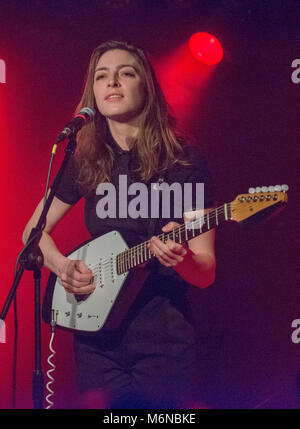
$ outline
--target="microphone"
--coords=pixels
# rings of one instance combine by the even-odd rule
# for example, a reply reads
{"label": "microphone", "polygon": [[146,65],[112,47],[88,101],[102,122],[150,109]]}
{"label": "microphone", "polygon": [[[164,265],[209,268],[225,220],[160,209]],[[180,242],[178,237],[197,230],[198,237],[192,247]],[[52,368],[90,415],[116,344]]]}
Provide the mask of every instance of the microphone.
{"label": "microphone", "polygon": [[68,123],[61,133],[57,136],[56,143],[59,143],[64,140],[71,134],[76,133],[95,116],[95,110],[91,108],[87,107],[85,107],[79,111],[75,116],[72,121]]}

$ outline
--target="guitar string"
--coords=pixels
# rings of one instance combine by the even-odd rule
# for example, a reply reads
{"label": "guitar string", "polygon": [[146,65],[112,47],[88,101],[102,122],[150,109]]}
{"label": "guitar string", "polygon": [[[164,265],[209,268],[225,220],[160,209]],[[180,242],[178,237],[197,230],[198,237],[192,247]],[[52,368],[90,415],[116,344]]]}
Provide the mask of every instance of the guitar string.
{"label": "guitar string", "polygon": [[[231,204],[229,203],[214,209],[200,217],[194,220],[181,225],[174,229],[175,233],[180,233],[180,234],[188,229],[194,228],[196,224],[200,222],[202,228],[206,222],[205,218],[209,217],[209,221],[213,221],[221,214],[226,211],[225,206]],[[127,254],[128,257],[126,262],[131,263],[133,258],[134,260],[137,255],[138,249],[142,250],[142,254],[146,252],[149,254],[149,250],[146,245],[150,243],[150,239],[143,242],[126,250],[118,255],[120,259]],[[93,266],[89,267],[92,271],[94,276],[94,269],[99,269],[100,265],[108,264],[114,257],[111,257],[100,262]],[[168,235],[172,235],[173,231],[169,232],[160,234],[156,237],[163,239]],[[150,255],[150,259],[154,254]]]}
{"label": "guitar string", "polygon": [[[182,232],[193,229],[194,230],[196,223],[200,223],[200,228],[203,228],[208,221],[212,223],[217,220],[219,215],[226,214],[228,209],[233,209],[242,203],[235,201],[230,203],[226,203],[212,210],[198,218],[192,221],[184,223],[168,233],[164,233],[157,235],[158,238],[164,240],[175,234],[180,234],[181,237]],[[143,242],[124,251],[118,254],[119,258],[119,264],[124,266],[132,264],[132,258],[134,261],[140,256],[143,260],[143,254],[147,253],[146,259],[150,258],[150,259],[154,256],[146,245],[150,243],[150,239]],[[113,258],[110,258],[102,261],[103,264],[108,263]],[[99,263],[92,267],[91,266],[92,271],[101,264]],[[257,202],[261,202],[258,199]],[[206,219],[209,221],[204,220]]]}
{"label": "guitar string", "polygon": [[[145,250],[150,258],[154,256],[149,253],[149,249],[145,246],[150,243],[150,239],[146,241],[125,251],[120,253],[119,256],[121,260],[121,263],[127,262],[129,265],[132,261],[132,260],[139,256],[138,253],[139,247],[145,254]],[[203,221],[202,228],[205,223],[205,217],[209,216],[211,222],[217,217],[216,213],[221,214],[225,209],[224,205],[219,207],[196,219],[194,221],[188,222],[176,228],[175,229],[176,233],[181,233],[187,229],[187,228],[192,226],[194,230],[195,224]],[[173,233],[171,232],[167,233],[158,235],[158,237],[164,239],[164,236],[170,235]],[[126,261],[122,261],[122,257],[126,255],[127,252],[128,260]],[[108,261],[112,258],[109,259]],[[105,259],[103,262],[104,263]]]}

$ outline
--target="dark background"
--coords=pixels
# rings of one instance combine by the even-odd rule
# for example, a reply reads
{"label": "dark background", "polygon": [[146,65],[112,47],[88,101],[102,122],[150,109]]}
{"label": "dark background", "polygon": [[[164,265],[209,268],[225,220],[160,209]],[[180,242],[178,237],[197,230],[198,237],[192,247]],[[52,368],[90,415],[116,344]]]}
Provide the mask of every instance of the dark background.
{"label": "dark background", "polygon": [[[0,177],[1,193],[1,304],[6,298],[11,284],[16,255],[22,249],[21,236],[26,223],[37,203],[43,195],[50,153],[56,135],[71,117],[80,97],[87,66],[92,49],[106,39],[128,39],[144,47],[158,65],[187,41],[192,34],[199,31],[207,31],[219,38],[224,49],[224,58],[200,88],[186,77],[182,83],[194,94],[184,123],[193,143],[198,145],[206,156],[215,177],[216,193],[219,203],[230,201],[253,186],[288,184],[290,188],[288,205],[277,217],[251,228],[229,223],[219,228],[216,240],[217,262],[217,278],[215,284],[202,291],[191,286],[190,302],[197,319],[200,376],[199,387],[203,404],[212,408],[298,408],[300,403],[300,345],[292,342],[292,321],[300,318],[299,269],[299,225],[298,180],[300,113],[300,84],[294,84],[291,79],[293,59],[300,58],[300,4],[296,1],[261,0],[245,1],[200,0],[50,1],[1,1],[0,14],[0,57],[7,62],[7,84],[0,84],[1,144]],[[31,378],[33,367],[33,290],[31,274],[26,273],[18,291],[19,341],[17,376],[17,408],[31,408]],[[57,330],[55,341],[55,407],[60,408],[77,408],[71,334]],[[7,317],[7,343],[0,345],[0,408],[11,408],[12,359],[14,334],[12,308]],[[83,202],[55,229],[54,237],[61,251],[68,251],[88,236],[81,222]],[[48,351],[49,329],[43,323],[43,366],[46,377]],[[55,163],[55,171],[63,154],[62,147]],[[44,271],[43,292],[48,273]]]}

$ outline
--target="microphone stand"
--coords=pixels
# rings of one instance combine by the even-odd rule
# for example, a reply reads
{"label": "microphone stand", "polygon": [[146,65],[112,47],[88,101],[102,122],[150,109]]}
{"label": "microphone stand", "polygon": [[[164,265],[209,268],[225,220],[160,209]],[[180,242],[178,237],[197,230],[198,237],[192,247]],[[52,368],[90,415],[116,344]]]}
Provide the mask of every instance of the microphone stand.
{"label": "microphone stand", "polygon": [[32,228],[30,235],[24,247],[19,256],[19,262],[20,266],[16,274],[12,285],[0,315],[1,328],[22,277],[25,270],[28,271],[33,271],[35,304],[34,308],[35,318],[35,366],[32,379],[32,390],[34,409],[42,409],[44,387],[43,376],[41,365],[41,303],[40,294],[41,272],[44,262],[43,255],[39,247],[39,243],[42,236],[43,230],[46,224],[46,217],[65,169],[70,158],[74,154],[76,147],[76,133],[72,133],[68,136],[69,141],[65,149],[65,155],[63,161],[54,181],[49,195],[44,205],[42,213],[35,228]]}

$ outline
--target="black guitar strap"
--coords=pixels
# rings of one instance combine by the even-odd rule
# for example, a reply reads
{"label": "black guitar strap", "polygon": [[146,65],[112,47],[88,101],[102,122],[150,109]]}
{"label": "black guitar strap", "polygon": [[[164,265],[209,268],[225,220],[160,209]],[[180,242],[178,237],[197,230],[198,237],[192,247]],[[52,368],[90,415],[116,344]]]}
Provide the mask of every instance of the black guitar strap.
{"label": "black guitar strap", "polygon": [[[150,217],[149,223],[148,226],[148,233],[147,237],[148,241],[154,234],[155,236],[155,229],[159,220],[159,218]],[[156,190],[157,185],[160,185],[164,180],[164,173],[165,172],[161,173],[156,183],[151,183],[151,186]],[[162,205],[162,192],[160,192],[159,195],[159,213],[161,213]]]}

